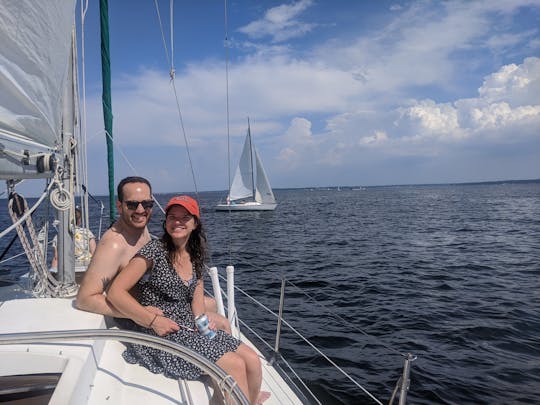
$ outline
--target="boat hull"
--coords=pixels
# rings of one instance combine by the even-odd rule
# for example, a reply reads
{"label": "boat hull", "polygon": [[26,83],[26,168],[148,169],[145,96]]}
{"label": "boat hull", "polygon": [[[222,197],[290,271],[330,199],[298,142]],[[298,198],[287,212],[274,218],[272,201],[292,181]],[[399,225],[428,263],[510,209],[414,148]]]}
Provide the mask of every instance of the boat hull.
{"label": "boat hull", "polygon": [[216,211],[271,211],[275,210],[277,203],[268,203],[248,202],[245,203],[227,204],[218,204],[215,208]]}

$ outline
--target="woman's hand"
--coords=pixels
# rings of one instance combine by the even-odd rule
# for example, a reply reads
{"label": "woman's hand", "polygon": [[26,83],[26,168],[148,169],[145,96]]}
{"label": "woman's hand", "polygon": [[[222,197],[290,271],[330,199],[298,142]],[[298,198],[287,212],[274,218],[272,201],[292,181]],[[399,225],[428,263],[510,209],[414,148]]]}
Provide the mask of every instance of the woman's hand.
{"label": "woman's hand", "polygon": [[155,331],[157,335],[161,336],[165,336],[171,333],[177,332],[180,328],[178,324],[170,319],[164,316],[160,315],[156,315],[156,317],[149,326],[149,327]]}
{"label": "woman's hand", "polygon": [[221,315],[214,312],[209,312],[208,311],[207,316],[209,320],[209,325],[210,329],[215,330],[219,329],[224,331],[229,334],[231,334],[231,330],[230,325],[228,319]]}
{"label": "woman's hand", "polygon": [[218,329],[217,328],[215,320],[215,318],[212,313],[207,313],[208,321],[208,325],[209,329],[214,330]]}

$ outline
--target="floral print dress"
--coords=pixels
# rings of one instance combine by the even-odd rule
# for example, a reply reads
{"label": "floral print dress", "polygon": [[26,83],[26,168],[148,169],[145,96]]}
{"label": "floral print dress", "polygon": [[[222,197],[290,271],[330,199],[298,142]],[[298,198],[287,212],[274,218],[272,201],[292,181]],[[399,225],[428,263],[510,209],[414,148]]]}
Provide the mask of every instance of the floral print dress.
{"label": "floral print dress", "polygon": [[[152,240],[139,251],[137,255],[152,261],[153,265],[137,283],[141,293],[139,301],[143,306],[151,305],[163,310],[165,316],[176,322],[180,327],[179,331],[165,336],[166,339],[182,344],[205,357],[214,363],[226,353],[236,351],[240,344],[239,340],[220,330],[216,331],[216,335],[212,340],[198,333],[191,308],[194,291],[198,281],[194,274],[187,286],[177,273],[171,263],[161,240]],[[199,378],[202,372],[198,367],[178,357],[160,350],[135,344],[128,343],[123,356],[126,361],[133,364],[138,363],[154,373],[161,373],[170,378],[191,380]],[[130,329],[155,335],[154,330],[137,325],[133,322],[127,323],[123,322],[122,325],[130,325]]]}

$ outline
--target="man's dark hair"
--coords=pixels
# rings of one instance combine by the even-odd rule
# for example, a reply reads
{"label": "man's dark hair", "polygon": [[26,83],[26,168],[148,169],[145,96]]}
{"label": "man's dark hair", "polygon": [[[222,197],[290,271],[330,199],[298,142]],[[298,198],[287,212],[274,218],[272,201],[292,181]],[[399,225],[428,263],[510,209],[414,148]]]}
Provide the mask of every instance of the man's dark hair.
{"label": "man's dark hair", "polygon": [[136,176],[130,176],[125,178],[120,181],[117,187],[117,196],[119,201],[123,203],[123,188],[126,184],[133,183],[142,183],[147,184],[150,190],[150,194],[152,194],[152,188],[150,182],[146,179],[142,177]]}

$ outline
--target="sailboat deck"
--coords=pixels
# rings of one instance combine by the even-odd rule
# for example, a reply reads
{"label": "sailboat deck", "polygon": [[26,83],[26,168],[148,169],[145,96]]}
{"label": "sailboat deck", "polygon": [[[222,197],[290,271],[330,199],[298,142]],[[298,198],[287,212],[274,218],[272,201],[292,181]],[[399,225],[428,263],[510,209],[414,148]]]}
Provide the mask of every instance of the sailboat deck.
{"label": "sailboat deck", "polygon": [[[33,344],[0,345],[0,376],[27,375],[62,373],[49,404],[101,404],[105,403],[130,404],[205,404],[216,403],[212,398],[214,391],[210,378],[200,381],[180,381],[164,377],[160,374],[154,374],[139,365],[133,365],[124,361],[121,355],[124,349],[123,343],[112,340],[87,340],[80,341]],[[13,333],[43,331],[54,331],[84,329],[105,329],[106,324],[103,316],[78,310],[74,308],[72,299],[45,298],[5,301],[0,307],[0,333]],[[273,367],[263,359],[263,390],[271,392],[271,397],[264,404],[300,404],[301,402]]]}

